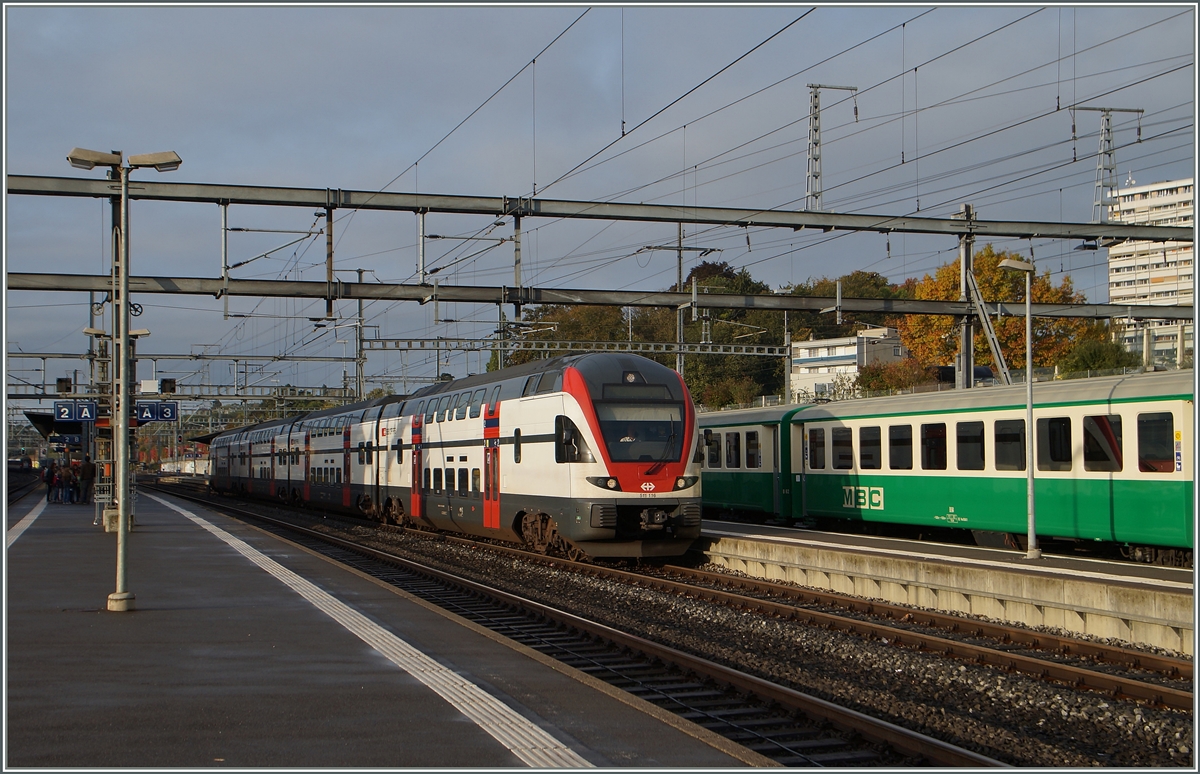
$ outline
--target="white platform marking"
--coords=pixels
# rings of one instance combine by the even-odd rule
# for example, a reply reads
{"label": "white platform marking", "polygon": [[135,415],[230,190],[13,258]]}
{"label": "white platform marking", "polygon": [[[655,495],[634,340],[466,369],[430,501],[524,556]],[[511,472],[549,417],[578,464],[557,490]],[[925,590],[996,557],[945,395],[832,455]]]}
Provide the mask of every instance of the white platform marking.
{"label": "white platform marking", "polygon": [[155,495],[147,495],[206,529],[282,582],[398,666],[438,694],[531,767],[546,768],[552,767],[589,768],[593,765],[498,699],[418,650],[394,634],[233,535],[190,512]]}
{"label": "white platform marking", "polygon": [[10,547],[33,523],[43,511],[47,503],[46,499],[42,497],[34,508],[19,522],[7,531],[6,548]]}

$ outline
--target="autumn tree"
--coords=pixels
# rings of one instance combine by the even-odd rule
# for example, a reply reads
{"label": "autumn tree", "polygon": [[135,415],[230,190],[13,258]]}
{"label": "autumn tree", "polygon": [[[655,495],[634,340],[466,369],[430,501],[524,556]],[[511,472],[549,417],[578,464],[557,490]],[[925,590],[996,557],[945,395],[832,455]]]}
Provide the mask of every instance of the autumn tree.
{"label": "autumn tree", "polygon": [[[792,296],[837,298],[837,283],[841,281],[843,298],[908,298],[908,292],[904,286],[893,285],[879,273],[859,270],[836,278],[825,277],[790,286],[786,289]],[[890,316],[884,313],[843,313],[841,325],[836,322],[836,316],[831,313],[821,314],[817,312],[798,312],[791,315],[789,326],[795,340],[838,338],[853,336],[861,327],[882,327],[890,324]]]}
{"label": "autumn tree", "polygon": [[[893,326],[899,330],[902,341],[917,361],[924,366],[952,364],[958,351],[958,319],[947,315],[910,315],[894,319]],[[1034,367],[1048,367],[1060,362],[1079,342],[1105,338],[1105,326],[1081,319],[1035,317],[1033,323]],[[1007,257],[1023,260],[1018,254],[994,250],[990,243],[974,254],[974,275],[986,302],[1024,303],[1024,278],[1020,272],[1001,269],[998,264]],[[956,300],[960,297],[959,278],[959,260],[938,267],[933,276],[927,275],[913,285],[913,298],[919,300]],[[1025,368],[1024,318],[1018,316],[992,320],[1002,353],[1011,368]],[[1032,277],[1032,301],[1036,303],[1068,304],[1085,302],[1084,294],[1074,292],[1071,278],[1066,275],[1058,286],[1054,286],[1047,271]],[[975,362],[981,365],[993,365],[993,359],[986,339],[978,327],[973,349]]]}

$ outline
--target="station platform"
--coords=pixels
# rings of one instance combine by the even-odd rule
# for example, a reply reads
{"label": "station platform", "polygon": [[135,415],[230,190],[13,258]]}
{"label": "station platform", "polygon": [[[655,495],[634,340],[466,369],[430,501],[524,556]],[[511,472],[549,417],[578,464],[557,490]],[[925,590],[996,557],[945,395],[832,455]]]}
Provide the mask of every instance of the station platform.
{"label": "station platform", "polygon": [[603,767],[724,768],[772,763],[701,728],[431,605],[241,522],[192,504],[142,492],[127,550],[127,586],[137,596],[131,612],[107,612],[107,596],[115,589],[116,537],[93,525],[93,506],[48,504],[36,494],[9,508],[6,570],[7,662],[6,768],[130,768]]}

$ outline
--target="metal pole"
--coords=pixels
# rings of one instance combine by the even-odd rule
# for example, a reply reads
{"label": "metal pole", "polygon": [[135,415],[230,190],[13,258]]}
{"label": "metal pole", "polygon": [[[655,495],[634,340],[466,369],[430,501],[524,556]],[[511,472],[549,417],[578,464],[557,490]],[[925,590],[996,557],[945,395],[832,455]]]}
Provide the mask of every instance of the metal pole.
{"label": "metal pole", "polygon": [[514,304],[514,322],[519,322],[521,318],[521,307],[520,302],[522,285],[521,266],[521,220],[520,216],[514,216],[514,285],[516,296],[516,300]]}
{"label": "metal pole", "polygon": [[424,211],[417,211],[417,241],[418,285],[426,285],[425,256],[425,215]]}
{"label": "metal pole", "polygon": [[222,236],[221,247],[222,269],[222,276],[224,284],[222,296],[224,301],[224,319],[229,320],[229,308],[228,293],[229,279],[228,256],[228,227],[227,223],[228,203],[221,203],[221,220]]}
{"label": "metal pole", "polygon": [[[358,312],[356,346],[356,398],[361,401],[364,393],[364,370],[365,360],[363,340],[364,330],[364,314],[363,301],[360,295],[358,302]],[[356,269],[358,276],[358,282],[361,286],[365,269]]]}
{"label": "metal pole", "polygon": [[134,609],[135,595],[128,590],[126,580],[126,551],[130,519],[129,448],[129,306],[127,297],[129,281],[129,205],[128,189],[130,168],[123,165],[119,168],[121,188],[120,231],[120,246],[117,295],[114,306],[114,321],[116,330],[118,367],[114,395],[112,421],[115,456],[114,489],[118,508],[116,590],[108,596],[107,610],[116,612],[127,611]]}
{"label": "metal pole", "polygon": [[333,285],[334,275],[333,260],[334,250],[333,227],[333,219],[332,208],[326,208],[326,219],[327,253],[326,267],[327,269],[327,292],[326,319],[334,319],[333,302]]}
{"label": "metal pole", "polygon": [[[678,293],[683,291],[683,274],[682,270],[683,254],[683,225],[681,221],[678,225],[677,275],[677,284],[675,289]],[[677,308],[677,320],[676,343],[683,344],[683,308]],[[684,354],[679,350],[676,359],[676,370],[681,376],[684,372]]]}
{"label": "metal pole", "polygon": [[1032,345],[1031,284],[1032,270],[1025,272],[1026,320],[1025,342],[1026,346],[1026,390],[1027,492],[1027,559],[1040,559],[1042,554],[1037,542],[1035,507],[1035,443],[1036,431],[1033,415],[1033,370]]}
{"label": "metal pole", "polygon": [[[956,376],[956,388],[967,389],[973,387],[974,373],[973,347],[974,343],[974,323],[972,314],[967,314],[962,319],[960,334],[958,369]],[[973,299],[968,286],[968,275],[973,272],[973,247],[974,237],[968,232],[960,235],[960,301],[965,301],[973,307]],[[973,207],[965,203],[960,211],[960,216],[969,223],[974,219]]]}

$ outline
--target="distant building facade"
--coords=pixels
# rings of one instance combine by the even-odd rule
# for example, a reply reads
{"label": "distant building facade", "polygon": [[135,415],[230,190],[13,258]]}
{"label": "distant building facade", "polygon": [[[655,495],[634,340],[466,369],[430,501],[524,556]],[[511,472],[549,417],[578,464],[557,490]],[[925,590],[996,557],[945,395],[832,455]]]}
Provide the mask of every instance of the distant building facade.
{"label": "distant building facade", "polygon": [[[1108,288],[1110,304],[1175,305],[1192,305],[1194,301],[1193,243],[1131,241],[1112,246],[1108,252]],[[1127,224],[1188,227],[1194,226],[1194,181],[1190,178],[1118,189],[1115,203],[1109,209],[1109,221]],[[1145,362],[1178,362],[1191,354],[1194,345],[1192,325],[1164,320],[1117,320],[1122,329],[1117,334],[1127,350],[1142,354]]]}
{"label": "distant building facade", "polygon": [[851,337],[793,342],[791,356],[791,388],[793,401],[799,395],[818,396],[833,392],[835,379],[853,379],[862,367],[870,364],[895,362],[907,358],[910,352],[902,345],[897,330],[889,328],[869,328],[861,331]]}

